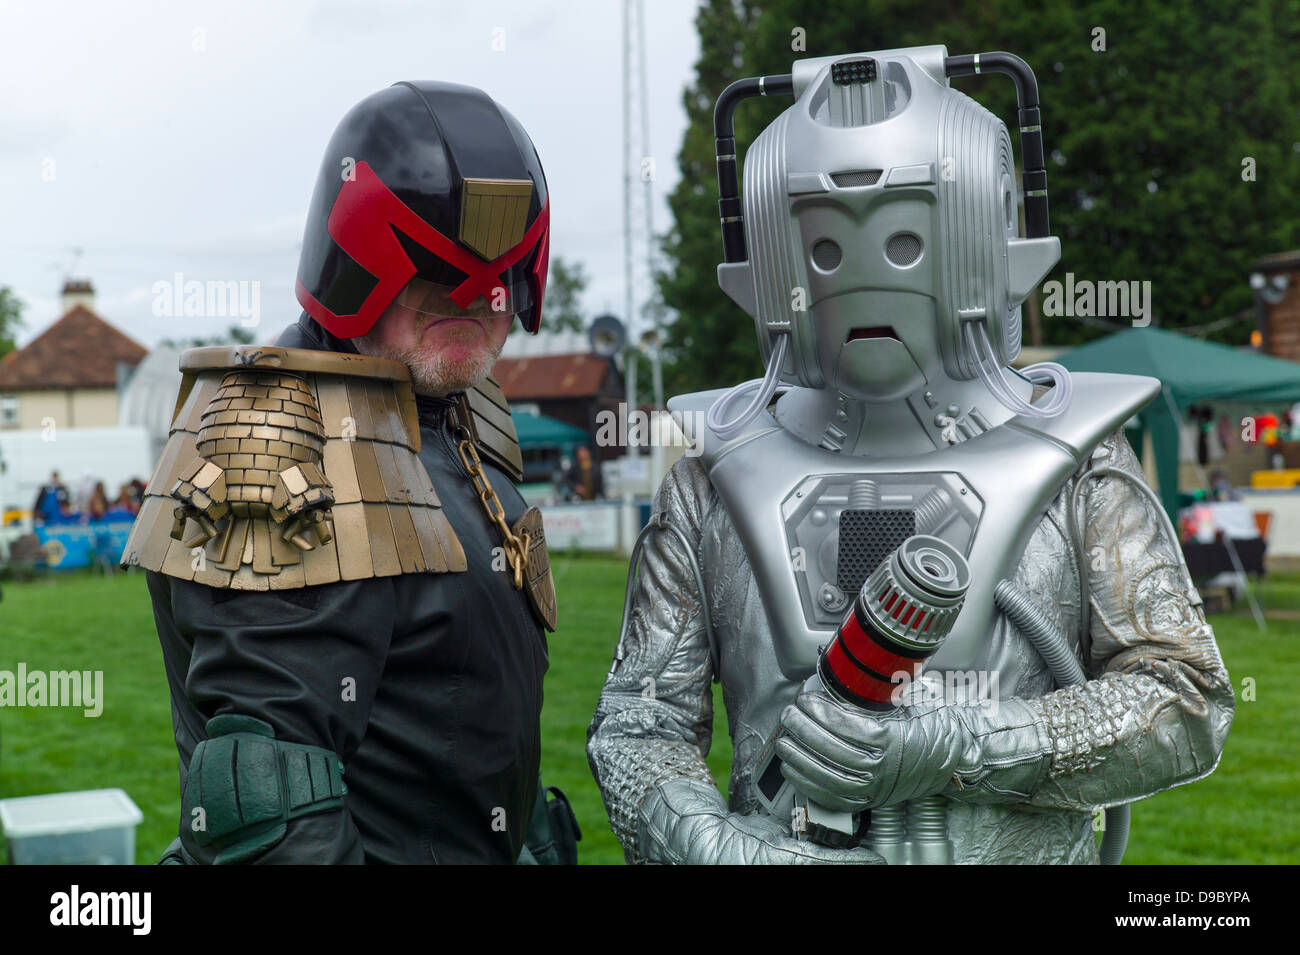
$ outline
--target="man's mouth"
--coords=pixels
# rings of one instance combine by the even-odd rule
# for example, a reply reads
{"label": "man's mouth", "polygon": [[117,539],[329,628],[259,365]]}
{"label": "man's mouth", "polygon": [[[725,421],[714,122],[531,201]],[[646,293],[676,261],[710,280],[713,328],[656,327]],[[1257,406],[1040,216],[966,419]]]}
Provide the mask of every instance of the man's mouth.
{"label": "man's mouth", "polygon": [[887,325],[879,326],[864,326],[851,328],[845,339],[845,344],[857,340],[882,338],[902,341],[893,326]]}
{"label": "man's mouth", "polygon": [[465,324],[483,326],[483,321],[477,318],[465,316],[442,316],[423,313],[419,315],[420,323],[419,331],[422,332],[428,328],[446,323]]}

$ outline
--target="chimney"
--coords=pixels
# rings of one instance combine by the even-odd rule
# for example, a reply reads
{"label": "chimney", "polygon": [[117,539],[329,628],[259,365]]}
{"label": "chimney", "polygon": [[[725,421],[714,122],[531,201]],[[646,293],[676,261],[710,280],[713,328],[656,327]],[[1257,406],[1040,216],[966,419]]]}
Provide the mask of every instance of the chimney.
{"label": "chimney", "polygon": [[1300,360],[1300,250],[1265,256],[1256,262],[1248,279],[1254,293],[1257,335],[1252,334],[1252,345],[1258,343],[1264,353],[1292,361]]}
{"label": "chimney", "polygon": [[90,280],[67,279],[64,284],[62,292],[62,301],[63,313],[66,314],[80,305],[93,312],[94,306],[94,290]]}

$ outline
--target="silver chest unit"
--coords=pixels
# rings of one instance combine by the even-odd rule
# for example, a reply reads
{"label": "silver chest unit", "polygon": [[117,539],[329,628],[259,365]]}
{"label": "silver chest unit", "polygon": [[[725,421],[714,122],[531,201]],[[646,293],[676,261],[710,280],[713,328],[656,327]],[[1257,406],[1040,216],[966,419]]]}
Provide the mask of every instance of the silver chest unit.
{"label": "silver chest unit", "polygon": [[[982,645],[994,622],[993,590],[998,582],[1011,574],[1030,535],[1056,493],[1095,445],[1148,402],[1159,388],[1155,379],[1101,374],[1074,375],[1074,397],[1068,412],[1050,421],[1011,420],[976,437],[930,453],[872,457],[835,453],[800,439],[765,412],[739,437],[723,444],[704,433],[702,460],[742,539],[771,625],[771,638],[784,674],[799,681],[813,672],[819,652],[838,626],[848,602],[877,564],[912,533],[930,534],[949,542],[967,558],[972,579],[966,600],[950,635],[926,667],[933,671],[974,669],[980,662]],[[702,411],[718,398],[719,391],[672,398],[670,410]]]}

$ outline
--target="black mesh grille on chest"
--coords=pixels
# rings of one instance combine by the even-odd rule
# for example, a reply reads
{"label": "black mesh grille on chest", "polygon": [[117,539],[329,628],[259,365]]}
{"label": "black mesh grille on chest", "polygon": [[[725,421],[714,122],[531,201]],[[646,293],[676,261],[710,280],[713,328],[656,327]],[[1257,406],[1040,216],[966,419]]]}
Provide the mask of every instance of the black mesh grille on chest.
{"label": "black mesh grille on chest", "polygon": [[870,573],[904,541],[915,533],[915,516],[912,508],[888,509],[861,509],[847,508],[840,513],[837,567],[837,587],[848,596],[855,597]]}

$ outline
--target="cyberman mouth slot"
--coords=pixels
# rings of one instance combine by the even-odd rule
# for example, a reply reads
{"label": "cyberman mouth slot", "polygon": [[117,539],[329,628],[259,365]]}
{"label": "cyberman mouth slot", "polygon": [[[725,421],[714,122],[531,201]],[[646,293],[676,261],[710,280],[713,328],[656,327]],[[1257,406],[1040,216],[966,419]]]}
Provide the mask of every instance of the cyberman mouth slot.
{"label": "cyberman mouth slot", "polygon": [[857,340],[883,338],[901,341],[893,326],[884,325],[879,326],[854,327],[848,333],[845,340],[845,344]]}

